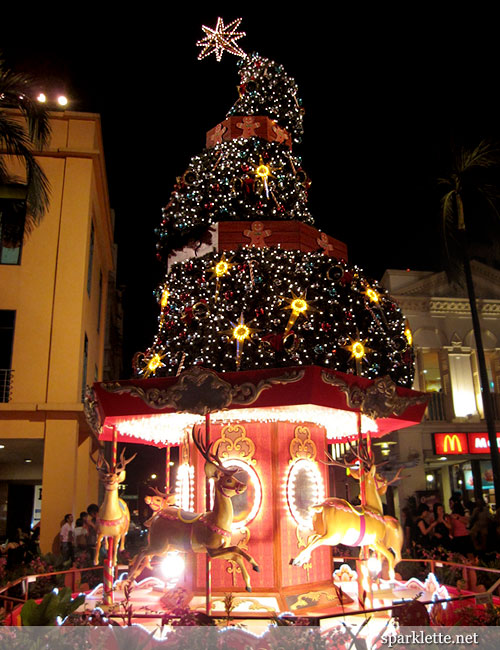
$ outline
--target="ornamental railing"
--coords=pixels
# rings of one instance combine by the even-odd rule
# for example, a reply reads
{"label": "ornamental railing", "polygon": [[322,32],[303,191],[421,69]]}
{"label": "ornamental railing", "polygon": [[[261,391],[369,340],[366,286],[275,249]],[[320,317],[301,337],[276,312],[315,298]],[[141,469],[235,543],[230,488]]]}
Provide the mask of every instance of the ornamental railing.
{"label": "ornamental railing", "polygon": [[[5,625],[15,625],[19,609],[29,598],[30,585],[40,579],[61,578],[75,595],[87,572],[104,570],[102,566],[85,567],[28,576],[23,576],[0,588],[0,604],[5,610]],[[424,566],[428,565],[431,572],[447,567],[463,573],[464,578],[482,572],[493,574],[493,583],[486,591],[462,593],[448,598],[420,601],[425,605],[462,601],[470,601],[474,604],[492,603],[496,594],[500,595],[500,569],[458,563],[426,558],[403,558],[400,563],[420,563]],[[107,614],[108,618],[122,621],[122,625],[130,625],[141,620],[155,619],[163,625],[179,617],[166,613],[149,613],[135,612],[130,608],[126,611]],[[320,625],[321,621],[343,617],[385,612],[390,613],[397,603],[393,603],[389,605],[375,608],[351,609],[348,605],[341,612],[316,615],[306,615],[312,625]],[[277,612],[237,613],[232,611],[230,619],[241,620],[274,620]],[[334,557],[334,563],[362,562],[367,561],[351,557]],[[220,612],[209,616],[215,621],[226,618],[227,614]],[[127,565],[117,565],[117,575],[128,569]],[[14,597],[11,591],[17,587],[22,592]],[[292,614],[291,619],[295,618]]]}
{"label": "ornamental railing", "polygon": [[426,411],[424,416],[426,420],[435,421],[442,421],[446,420],[446,405],[445,401],[446,397],[444,393],[440,392],[432,392],[428,404]]}
{"label": "ornamental railing", "polygon": [[13,376],[14,370],[10,369],[0,369],[0,403],[6,403],[11,400],[13,383]]}

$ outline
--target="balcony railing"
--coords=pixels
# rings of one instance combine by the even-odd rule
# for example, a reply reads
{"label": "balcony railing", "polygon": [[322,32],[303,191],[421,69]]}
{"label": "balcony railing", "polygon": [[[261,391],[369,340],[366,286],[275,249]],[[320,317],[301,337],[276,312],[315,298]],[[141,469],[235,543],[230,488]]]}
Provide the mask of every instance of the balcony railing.
{"label": "balcony railing", "polygon": [[0,369],[0,403],[6,403],[10,401],[12,393],[13,381],[13,376],[14,370],[10,369]]}
{"label": "balcony railing", "polygon": [[444,393],[440,392],[432,392],[425,414],[425,419],[432,421],[442,421],[446,420],[445,399]]}

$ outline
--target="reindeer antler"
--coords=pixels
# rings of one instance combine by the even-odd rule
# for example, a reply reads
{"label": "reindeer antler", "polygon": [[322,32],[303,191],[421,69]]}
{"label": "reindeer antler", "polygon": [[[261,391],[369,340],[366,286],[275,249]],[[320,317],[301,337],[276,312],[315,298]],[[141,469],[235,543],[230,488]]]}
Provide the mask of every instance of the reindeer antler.
{"label": "reindeer antler", "polygon": [[120,472],[124,470],[127,464],[131,462],[137,455],[137,453],[134,454],[134,455],[127,459],[125,459],[125,454],[126,448],[123,448],[123,449],[120,456],[119,462],[116,467],[116,471]]}
{"label": "reindeer antler", "polygon": [[[108,463],[105,458],[102,450],[99,450],[97,460],[94,459],[92,454],[90,454],[90,458],[95,465],[96,465],[96,469],[100,472],[105,471],[110,474],[111,470],[109,463]],[[105,470],[103,467],[104,463],[106,466]]]}
{"label": "reindeer antler", "polygon": [[336,466],[341,467],[345,469],[352,469],[352,464],[347,461],[339,461],[335,459],[326,451],[324,453],[328,459],[328,463],[327,461],[319,460],[324,464],[330,466]]}
{"label": "reindeer antler", "polygon": [[361,463],[368,469],[370,469],[374,463],[374,462],[365,446],[362,444],[358,443],[357,447],[354,447],[352,443],[348,439],[349,452]]}
{"label": "reindeer antler", "polygon": [[196,447],[207,463],[214,465],[215,467],[226,475],[232,475],[238,471],[238,468],[230,469],[225,467],[222,462],[217,451],[214,455],[211,450],[212,450],[214,443],[212,442],[207,446],[201,439],[201,431],[198,431],[198,434],[195,433],[195,427],[193,427],[192,434],[193,441]]}
{"label": "reindeer antler", "polygon": [[176,495],[175,490],[171,492],[167,493],[164,493],[158,490],[158,488],[154,487],[150,487],[150,488],[156,496],[163,497],[161,498],[167,499]]}
{"label": "reindeer antler", "polygon": [[402,471],[402,468],[399,468],[395,476],[389,481],[387,481],[387,486],[388,486],[396,482],[401,479],[401,477],[400,475]]}

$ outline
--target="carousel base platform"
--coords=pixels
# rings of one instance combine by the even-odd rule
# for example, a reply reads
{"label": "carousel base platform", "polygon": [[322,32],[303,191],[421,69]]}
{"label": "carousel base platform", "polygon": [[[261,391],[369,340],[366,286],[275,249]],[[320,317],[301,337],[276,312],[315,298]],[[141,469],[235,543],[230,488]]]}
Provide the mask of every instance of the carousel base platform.
{"label": "carousel base platform", "polygon": [[[391,617],[393,607],[413,601],[427,602],[450,598],[448,588],[439,584],[432,573],[423,582],[414,578],[407,581],[376,581],[365,595],[364,608],[360,601],[360,589],[357,580],[338,582],[309,592],[291,594],[232,592],[232,606],[231,617],[233,624],[239,624],[256,634],[262,634],[277,616],[288,613],[294,616],[311,618],[324,629],[347,624],[356,626],[366,620],[365,610],[388,609],[371,613],[370,633],[378,633]],[[158,627],[164,615],[180,607],[206,614],[206,595],[189,593],[182,587],[167,583],[156,577],[149,577],[133,585],[127,602],[124,583],[116,582],[113,594],[113,605],[103,606],[103,589],[101,584],[86,595],[85,609],[100,607],[117,618],[125,617],[127,606],[132,612],[130,622],[150,629]],[[224,593],[213,593],[210,602],[211,616],[220,617],[221,621],[227,617]]]}

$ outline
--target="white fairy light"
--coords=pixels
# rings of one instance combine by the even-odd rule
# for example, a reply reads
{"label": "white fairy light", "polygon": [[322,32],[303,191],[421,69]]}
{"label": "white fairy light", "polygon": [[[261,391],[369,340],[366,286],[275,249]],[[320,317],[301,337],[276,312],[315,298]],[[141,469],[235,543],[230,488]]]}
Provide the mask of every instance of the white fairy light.
{"label": "white fairy light", "polygon": [[[263,408],[251,408],[235,409],[228,411],[217,411],[211,414],[212,423],[245,422],[286,422],[311,423],[324,428],[327,440],[338,441],[344,441],[348,438],[355,439],[358,434],[358,424],[357,413],[348,411],[309,404]],[[193,426],[204,422],[204,417],[187,413],[164,413],[113,421],[120,436],[129,436],[157,444],[179,445],[185,434],[191,430]],[[362,415],[361,422],[362,433],[378,433],[378,427],[377,422],[366,415]]]}

